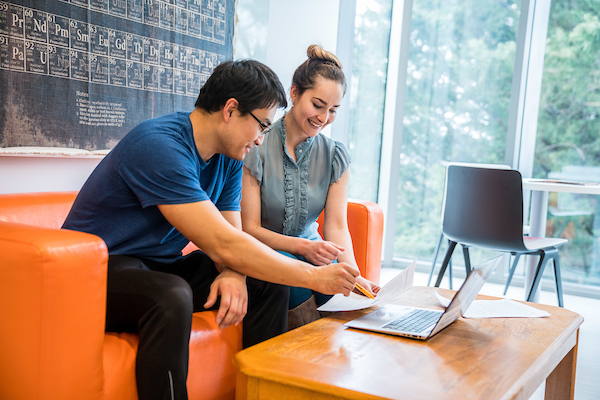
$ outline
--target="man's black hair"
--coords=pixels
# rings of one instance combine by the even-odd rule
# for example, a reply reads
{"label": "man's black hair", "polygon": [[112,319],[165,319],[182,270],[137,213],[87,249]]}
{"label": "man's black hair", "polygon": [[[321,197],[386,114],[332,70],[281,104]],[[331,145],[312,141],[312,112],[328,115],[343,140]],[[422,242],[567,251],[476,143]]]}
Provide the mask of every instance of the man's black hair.
{"label": "man's black hair", "polygon": [[237,61],[226,61],[217,66],[200,91],[195,106],[210,113],[220,111],[231,97],[238,101],[240,114],[244,115],[253,110],[277,106],[281,108],[287,107],[287,102],[285,92],[279,78],[269,67],[255,60],[241,60]]}

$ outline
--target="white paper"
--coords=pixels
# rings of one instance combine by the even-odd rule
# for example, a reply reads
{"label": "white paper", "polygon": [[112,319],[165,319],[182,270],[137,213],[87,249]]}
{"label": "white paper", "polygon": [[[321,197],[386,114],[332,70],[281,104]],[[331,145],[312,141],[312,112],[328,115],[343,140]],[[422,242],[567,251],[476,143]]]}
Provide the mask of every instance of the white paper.
{"label": "white paper", "polygon": [[318,311],[333,312],[358,310],[370,307],[374,305],[381,305],[394,301],[405,290],[413,286],[415,266],[416,266],[416,258],[407,268],[400,273],[384,286],[380,290],[375,299],[371,299],[363,295],[357,294],[353,292],[347,297],[341,294],[336,294],[327,302],[318,308]]}
{"label": "white paper", "polygon": [[[549,316],[550,314],[545,311],[529,306],[525,304],[508,299],[501,299],[497,300],[475,300],[471,305],[463,316],[465,318],[533,318]],[[440,304],[445,307],[449,305],[451,300],[443,296],[436,290],[435,294]]]}
{"label": "white paper", "polygon": [[351,292],[349,296],[347,297],[342,294],[336,294],[328,301],[324,304],[318,308],[318,311],[325,311],[330,312],[343,311],[358,310],[366,308],[376,304],[376,300],[368,298],[366,296],[352,292]]}

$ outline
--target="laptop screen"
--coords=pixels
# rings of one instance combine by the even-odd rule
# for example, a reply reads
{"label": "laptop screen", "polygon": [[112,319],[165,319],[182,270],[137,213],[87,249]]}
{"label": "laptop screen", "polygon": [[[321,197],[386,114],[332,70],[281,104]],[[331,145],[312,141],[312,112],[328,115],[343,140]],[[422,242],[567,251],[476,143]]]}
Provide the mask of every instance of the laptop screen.
{"label": "laptop screen", "polygon": [[444,314],[437,324],[435,328],[432,332],[432,335],[438,332],[445,327],[456,320],[465,313],[497,265],[501,261],[501,256],[498,256],[481,264],[481,265],[471,271],[465,280],[462,286],[456,294],[447,308]]}

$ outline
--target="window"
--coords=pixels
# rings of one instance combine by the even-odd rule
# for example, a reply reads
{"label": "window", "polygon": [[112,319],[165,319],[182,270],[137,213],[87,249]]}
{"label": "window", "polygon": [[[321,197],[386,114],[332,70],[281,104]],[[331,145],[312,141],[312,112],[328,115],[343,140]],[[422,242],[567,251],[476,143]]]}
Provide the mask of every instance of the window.
{"label": "window", "polygon": [[440,215],[444,186],[445,164],[450,161],[493,163],[505,163],[506,137],[520,4],[516,1],[483,2],[474,0],[462,1],[414,0],[413,3],[402,143],[400,175],[398,191],[394,256],[416,258],[422,261],[431,259],[440,233]]}
{"label": "window", "polygon": [[243,0],[237,2],[236,11],[237,16],[235,41],[234,47],[235,59],[241,59],[248,58],[255,59],[262,62],[266,62],[267,56],[267,43],[270,0]]}
{"label": "window", "polygon": [[[600,2],[577,0],[568,2],[552,1],[548,26],[537,129],[533,175],[537,178],[544,178],[600,182],[600,72],[599,68],[600,60]],[[562,277],[564,282],[570,282],[600,285],[600,207],[598,196],[550,193],[547,236],[563,237],[569,239],[569,244],[560,248]]]}
{"label": "window", "polygon": [[367,200],[376,201],[378,186],[385,95],[392,0],[357,0],[356,8],[354,53],[352,74],[348,74],[350,88],[349,93],[350,124],[349,145],[349,151],[353,161],[351,169],[351,181],[348,196]]}

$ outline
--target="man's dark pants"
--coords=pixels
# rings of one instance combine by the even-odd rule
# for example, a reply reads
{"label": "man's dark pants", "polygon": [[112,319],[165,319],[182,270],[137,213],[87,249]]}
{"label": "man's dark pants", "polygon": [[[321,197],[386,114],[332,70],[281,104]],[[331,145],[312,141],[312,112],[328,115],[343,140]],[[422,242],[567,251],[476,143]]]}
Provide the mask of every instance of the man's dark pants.
{"label": "man's dark pants", "polygon": [[[106,332],[134,332],[140,335],[136,364],[136,374],[139,399],[187,399],[186,385],[189,355],[189,343],[193,311],[206,311],[203,306],[208,296],[210,288],[218,273],[212,260],[201,251],[196,251],[171,264],[167,264],[125,256],[110,256],[108,266],[108,286],[106,326]],[[243,321],[243,346],[247,347],[273,337],[286,331],[289,294],[289,287],[247,277],[248,297],[248,311]],[[218,309],[219,302],[209,309]]]}

